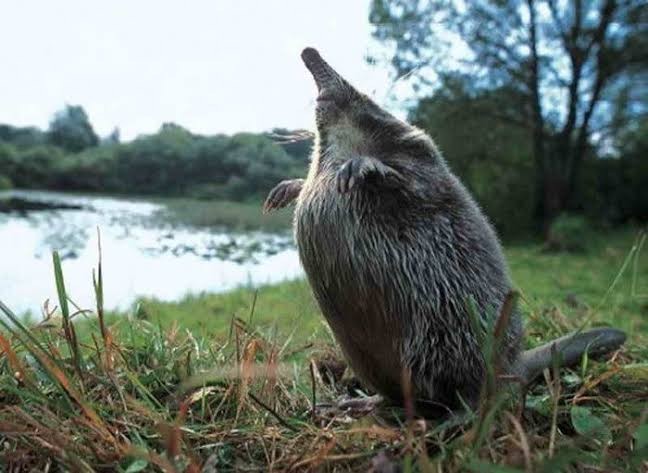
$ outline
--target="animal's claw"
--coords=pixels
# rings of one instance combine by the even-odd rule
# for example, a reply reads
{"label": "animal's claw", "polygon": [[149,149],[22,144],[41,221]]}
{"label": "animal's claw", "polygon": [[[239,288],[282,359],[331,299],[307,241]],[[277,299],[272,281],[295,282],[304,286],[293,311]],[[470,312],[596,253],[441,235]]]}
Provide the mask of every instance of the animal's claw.
{"label": "animal's claw", "polygon": [[336,178],[338,192],[345,193],[350,190],[353,184],[352,174],[353,168],[353,160],[349,160],[338,170]]}
{"label": "animal's claw", "polygon": [[332,402],[326,403],[321,403],[316,405],[313,410],[313,414],[319,417],[324,417],[328,418],[337,417],[344,415],[356,418],[363,417],[375,411],[385,402],[382,396],[377,395],[360,398],[342,398]]}
{"label": "animal's claw", "polygon": [[294,179],[292,180],[286,180],[281,182],[270,191],[263,205],[263,212],[268,213],[274,210],[285,207],[293,201],[299,194],[303,186],[303,179]]}
{"label": "animal's claw", "polygon": [[381,169],[378,162],[375,159],[367,157],[355,157],[344,163],[337,173],[336,178],[337,189],[341,193],[345,193],[351,190],[359,184],[372,173],[382,173]]}

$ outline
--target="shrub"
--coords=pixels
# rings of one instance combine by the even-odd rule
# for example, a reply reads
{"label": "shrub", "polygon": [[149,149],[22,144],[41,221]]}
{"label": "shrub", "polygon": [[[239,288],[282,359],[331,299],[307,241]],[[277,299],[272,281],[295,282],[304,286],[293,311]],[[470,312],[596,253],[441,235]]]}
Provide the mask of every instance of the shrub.
{"label": "shrub", "polygon": [[0,191],[5,190],[12,189],[13,185],[11,181],[7,176],[1,175],[0,176]]}
{"label": "shrub", "polygon": [[61,160],[63,156],[62,149],[52,146],[36,146],[17,153],[13,174],[11,178],[13,182],[17,187],[28,188],[48,188],[55,184],[55,177],[52,172],[57,162]]}
{"label": "shrub", "polygon": [[554,220],[551,226],[545,246],[545,251],[566,251],[570,252],[583,251],[587,249],[586,236],[591,232],[591,228],[587,220],[583,216],[566,214],[562,214]]}

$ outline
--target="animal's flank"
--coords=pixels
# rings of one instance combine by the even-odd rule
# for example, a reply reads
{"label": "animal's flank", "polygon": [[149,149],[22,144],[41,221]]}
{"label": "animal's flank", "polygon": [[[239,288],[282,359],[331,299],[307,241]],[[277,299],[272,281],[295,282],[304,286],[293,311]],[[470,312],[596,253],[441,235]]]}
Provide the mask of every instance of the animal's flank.
{"label": "animal's flank", "polygon": [[[449,170],[431,138],[421,130],[395,118],[349,84],[312,49],[306,49],[302,55],[320,91],[316,111],[318,134],[308,175],[301,185],[294,216],[295,236],[301,261],[321,310],[357,375],[382,394],[398,402],[402,395],[402,372],[411,372],[411,389],[417,399],[442,407],[441,412],[460,407],[460,399],[476,405],[486,371],[481,342],[488,327],[492,327],[512,287],[503,253],[493,228],[463,185]],[[506,373],[530,374],[546,363],[545,352],[536,356],[520,353],[522,330],[519,313],[514,308],[502,335],[501,368]],[[571,349],[559,341],[559,349],[565,349],[566,361],[572,361],[584,350],[582,343]],[[606,348],[618,346],[620,338],[601,332]],[[475,310],[479,323],[472,324],[470,310]]]}

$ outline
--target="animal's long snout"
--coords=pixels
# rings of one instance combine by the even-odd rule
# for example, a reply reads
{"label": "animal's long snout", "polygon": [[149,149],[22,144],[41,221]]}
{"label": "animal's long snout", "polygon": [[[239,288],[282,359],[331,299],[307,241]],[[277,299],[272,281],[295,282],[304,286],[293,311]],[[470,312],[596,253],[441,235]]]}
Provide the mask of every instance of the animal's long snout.
{"label": "animal's long snout", "polygon": [[326,89],[333,89],[340,86],[344,86],[345,82],[339,74],[324,60],[316,49],[308,47],[302,51],[301,56],[306,66],[313,76],[319,91]]}

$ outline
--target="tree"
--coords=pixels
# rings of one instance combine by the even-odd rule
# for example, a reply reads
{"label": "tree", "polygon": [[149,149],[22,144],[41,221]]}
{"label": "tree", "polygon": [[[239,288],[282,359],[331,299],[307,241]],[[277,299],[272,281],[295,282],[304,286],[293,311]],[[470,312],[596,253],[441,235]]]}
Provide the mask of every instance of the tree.
{"label": "tree", "polygon": [[95,146],[99,143],[99,139],[94,131],[86,113],[82,106],[78,106],[66,105],[65,108],[55,114],[50,124],[48,132],[49,142],[66,150],[72,152],[78,152],[89,147]]}
{"label": "tree", "polygon": [[527,234],[533,229],[533,166],[531,160],[531,143],[529,131],[506,122],[492,120],[489,115],[502,111],[497,107],[500,102],[511,103],[510,90],[506,87],[487,91],[473,90],[468,78],[459,76],[448,76],[443,78],[443,87],[439,87],[432,96],[423,99],[409,112],[409,121],[422,128],[429,130],[436,143],[446,156],[450,167],[468,187],[503,237],[511,237]]}
{"label": "tree", "polygon": [[111,145],[120,144],[121,140],[121,133],[119,127],[115,127],[111,133],[100,141],[104,145]]}
{"label": "tree", "polygon": [[14,169],[11,178],[16,187],[25,188],[50,188],[55,184],[56,176],[55,167],[56,163],[62,160],[63,154],[60,148],[49,145],[42,145],[28,148],[17,154]]}
{"label": "tree", "polygon": [[46,137],[44,132],[37,128],[33,127],[16,127],[5,124],[0,124],[0,141],[12,144],[21,149],[42,145],[46,143]]}
{"label": "tree", "polygon": [[16,162],[16,153],[14,147],[0,141],[0,190],[5,190],[12,187],[11,175],[15,172]]}
{"label": "tree", "polygon": [[[626,118],[633,119],[646,112],[645,80],[648,62],[645,52],[648,48],[648,36],[644,33],[648,15],[644,0],[438,0],[418,1],[396,0],[372,0],[370,16],[375,38],[394,47],[392,64],[397,74],[415,76],[425,85],[429,68],[438,73],[451,70],[469,74],[476,88],[491,89],[507,86],[516,95],[517,106],[506,103],[490,112],[493,119],[512,123],[531,130],[535,180],[535,212],[546,233],[553,219],[562,212],[579,206],[578,186],[582,165],[592,146],[602,139],[604,130],[613,124],[612,102],[625,93]],[[452,57],[453,50],[465,57]]]}

